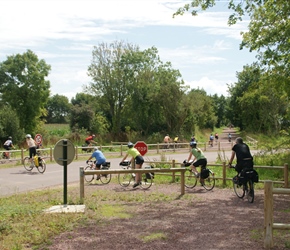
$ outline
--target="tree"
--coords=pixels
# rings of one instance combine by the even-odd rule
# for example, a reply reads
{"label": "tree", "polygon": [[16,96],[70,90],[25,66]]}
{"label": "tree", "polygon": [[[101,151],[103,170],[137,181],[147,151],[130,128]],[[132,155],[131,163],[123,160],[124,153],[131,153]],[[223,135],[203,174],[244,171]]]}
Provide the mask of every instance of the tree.
{"label": "tree", "polygon": [[46,64],[44,60],[39,60],[37,56],[29,49],[26,53],[8,56],[6,61],[0,63],[0,98],[2,102],[7,103],[15,110],[20,121],[21,127],[28,133],[33,133],[37,130],[37,126],[39,123],[39,118],[46,113],[44,108],[48,100],[49,94],[50,82],[44,79],[48,76],[50,70],[50,66]]}
{"label": "tree", "polygon": [[122,71],[120,67],[120,63],[123,54],[138,50],[138,47],[127,43],[116,41],[110,44],[102,43],[94,47],[92,63],[88,68],[88,75],[91,76],[93,81],[88,88],[90,91],[90,93],[94,93],[97,96],[101,96],[104,101],[106,101],[107,105],[106,107],[109,114],[109,120],[111,124],[112,132],[117,135],[120,131],[121,125],[122,111],[124,107],[126,100],[128,96],[128,90],[127,85],[129,80],[127,75]]}
{"label": "tree", "polygon": [[12,108],[6,105],[3,105],[0,110],[0,139],[2,143],[3,144],[8,138],[8,136],[12,136],[14,144],[15,144],[20,141],[23,141],[23,136],[24,132],[23,131],[20,127],[20,123],[16,113]]}
{"label": "tree", "polygon": [[47,119],[47,123],[68,123],[68,116],[70,112],[71,106],[67,97],[65,96],[56,94],[48,99],[48,101],[46,107],[48,113],[46,119]]}

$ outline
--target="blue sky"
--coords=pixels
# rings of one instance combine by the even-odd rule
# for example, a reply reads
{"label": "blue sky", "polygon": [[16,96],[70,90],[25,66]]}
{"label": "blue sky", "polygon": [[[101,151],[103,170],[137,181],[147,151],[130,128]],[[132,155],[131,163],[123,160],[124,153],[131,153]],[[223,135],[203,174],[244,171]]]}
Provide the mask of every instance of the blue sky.
{"label": "blue sky", "polygon": [[51,84],[51,95],[59,94],[64,95],[71,99],[77,93],[83,91],[83,86],[89,83],[90,79],[87,75],[87,69],[91,62],[93,47],[103,42],[108,43],[121,40],[139,46],[142,50],[155,46],[158,50],[160,58],[164,62],[168,61],[172,63],[172,67],[180,71],[185,84],[193,88],[203,89],[209,94],[227,95],[227,85],[236,82],[236,72],[242,71],[243,65],[250,64],[255,61],[255,55],[247,50],[238,50],[241,40],[240,31],[247,31],[248,21],[246,20],[230,27],[227,24],[227,19],[230,13],[227,8],[227,1],[219,1],[214,9],[201,13],[196,17],[192,17],[189,13],[182,16],[171,18],[176,9],[191,1],[174,0],[38,0],[0,0],[0,61],[5,61],[8,56],[26,52],[30,48],[39,58],[44,60],[53,67],[48,78]]}

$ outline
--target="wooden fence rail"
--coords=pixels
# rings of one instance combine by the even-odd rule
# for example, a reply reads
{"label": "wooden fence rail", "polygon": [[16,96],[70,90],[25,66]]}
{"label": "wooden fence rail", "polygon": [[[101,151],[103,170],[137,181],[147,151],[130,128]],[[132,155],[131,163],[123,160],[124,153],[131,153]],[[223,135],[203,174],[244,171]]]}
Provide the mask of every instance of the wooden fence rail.
{"label": "wooden fence rail", "polygon": [[288,230],[290,229],[290,224],[276,223],[273,222],[273,194],[283,194],[290,195],[290,189],[280,188],[273,188],[273,182],[268,180],[264,182],[264,237],[264,246],[266,249],[270,249],[274,246],[273,239],[273,229]]}
{"label": "wooden fence rail", "polygon": [[84,177],[85,175],[104,174],[115,174],[134,173],[153,173],[151,172],[157,173],[164,172],[162,173],[169,172],[180,172],[181,174],[181,195],[184,195],[185,191],[185,181],[184,176],[186,169],[184,168],[173,168],[165,169],[161,168],[147,169],[127,169],[103,170],[84,170],[84,167],[80,167],[80,201],[82,205],[85,197],[84,192]]}

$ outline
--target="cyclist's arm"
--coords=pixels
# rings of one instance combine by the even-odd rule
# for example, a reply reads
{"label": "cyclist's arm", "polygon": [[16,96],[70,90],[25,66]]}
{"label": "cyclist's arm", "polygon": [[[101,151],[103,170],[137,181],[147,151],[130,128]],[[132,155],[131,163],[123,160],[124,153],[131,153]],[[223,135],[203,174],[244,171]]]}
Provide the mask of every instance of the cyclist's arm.
{"label": "cyclist's arm", "polygon": [[126,154],[123,158],[121,162],[124,162],[128,156],[128,154]]}
{"label": "cyclist's arm", "polygon": [[231,157],[229,161],[229,165],[230,167],[232,163],[235,156],[235,151],[232,151],[232,153]]}
{"label": "cyclist's arm", "polygon": [[187,162],[189,162],[192,156],[192,152],[190,152]]}

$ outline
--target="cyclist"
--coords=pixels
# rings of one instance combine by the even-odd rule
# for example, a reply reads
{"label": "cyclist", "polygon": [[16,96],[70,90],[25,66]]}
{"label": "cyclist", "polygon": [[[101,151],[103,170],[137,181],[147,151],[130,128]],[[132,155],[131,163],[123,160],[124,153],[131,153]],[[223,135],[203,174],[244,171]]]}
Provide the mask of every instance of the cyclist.
{"label": "cyclist", "polygon": [[241,137],[237,137],[235,142],[236,142],[232,149],[232,153],[231,157],[229,161],[229,167],[231,167],[233,161],[236,155],[237,161],[237,165],[236,163],[235,169],[238,173],[238,175],[240,174],[242,170],[246,168],[249,169],[253,169],[253,165],[254,165],[252,156],[249,148],[247,144],[244,143],[242,138]]}
{"label": "cyclist", "polygon": [[176,135],[176,137],[174,139],[174,143],[178,143],[179,139],[178,135]]}
{"label": "cyclist", "polygon": [[[141,169],[144,162],[144,160],[142,156],[139,151],[135,148],[133,146],[135,145],[131,142],[130,141],[127,145],[129,149],[128,149],[127,153],[122,160],[120,164],[121,165],[129,155],[132,156],[131,162],[132,162],[134,158],[136,164],[135,167],[137,169]],[[133,188],[134,188],[141,184],[141,173],[137,173],[135,176],[135,182],[133,186]]]}
{"label": "cyclist", "polygon": [[232,137],[230,132],[228,135],[228,141],[231,142],[231,139]]}
{"label": "cyclist", "polygon": [[[88,165],[88,161],[92,159],[93,158],[94,158],[97,160],[94,162],[97,170],[100,170],[102,163],[103,165],[106,161],[106,159],[103,153],[99,150],[98,151],[98,147],[94,147],[94,151],[87,161],[86,162]],[[100,179],[100,175],[98,173],[96,180],[99,180]]]}
{"label": "cyclist", "polygon": [[95,138],[95,134],[94,134],[89,136],[85,139],[85,143],[89,146],[91,146],[92,144],[96,144],[98,143],[93,140]]}
{"label": "cyclist", "polygon": [[164,148],[168,147],[166,148],[169,149],[171,139],[168,133],[164,138],[164,143],[168,145]]}
{"label": "cyclist", "polygon": [[28,146],[29,150],[29,156],[31,163],[32,161],[32,156],[33,158],[36,154],[36,150],[37,144],[30,134],[27,134],[26,137],[26,142]]}
{"label": "cyclist", "polygon": [[197,147],[197,142],[195,141],[191,141],[193,142],[190,142],[191,151],[188,158],[187,162],[189,162],[193,154],[194,158],[192,165],[190,166],[193,172],[198,178],[200,177],[200,183],[203,184],[204,182],[204,181],[200,176],[200,174],[197,170],[196,167],[201,166],[201,170],[206,168],[207,164],[207,160],[203,152],[200,148]]}
{"label": "cyclist", "polygon": [[219,138],[218,133],[215,133],[215,140],[217,144]]}
{"label": "cyclist", "polygon": [[210,144],[213,148],[213,144],[214,136],[211,134],[209,138],[209,146]]}
{"label": "cyclist", "polygon": [[[15,148],[12,141],[12,137],[10,135],[6,141],[5,140],[4,146],[3,144],[4,149],[9,150],[7,151],[11,150],[12,147],[14,149]],[[6,157],[7,157],[8,160],[10,158],[10,156],[9,152],[3,152],[3,156]]]}

